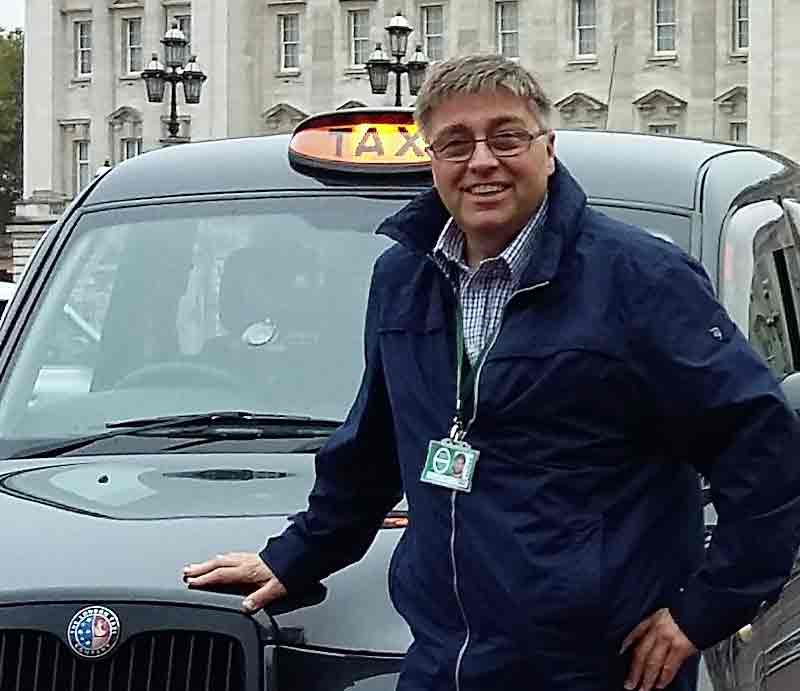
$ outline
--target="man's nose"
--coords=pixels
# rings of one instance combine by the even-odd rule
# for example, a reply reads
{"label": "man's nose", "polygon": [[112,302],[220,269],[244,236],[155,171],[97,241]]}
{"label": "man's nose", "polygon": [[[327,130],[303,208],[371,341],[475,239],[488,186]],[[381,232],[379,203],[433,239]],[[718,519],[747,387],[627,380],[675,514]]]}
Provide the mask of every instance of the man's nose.
{"label": "man's nose", "polygon": [[469,167],[472,169],[482,169],[496,167],[499,163],[496,157],[485,140],[475,141],[475,148],[472,156],[469,161]]}

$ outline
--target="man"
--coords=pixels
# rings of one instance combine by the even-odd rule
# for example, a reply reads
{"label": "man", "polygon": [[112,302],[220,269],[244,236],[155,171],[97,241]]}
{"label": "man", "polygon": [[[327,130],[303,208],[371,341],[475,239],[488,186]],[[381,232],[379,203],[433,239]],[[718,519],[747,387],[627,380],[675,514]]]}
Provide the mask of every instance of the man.
{"label": "man", "polygon": [[[386,513],[405,491],[411,520],[388,574],[393,601],[414,635],[397,688],[406,691],[525,689],[540,691],[616,691],[636,688],[687,691],[696,687],[697,651],[731,634],[752,617],[762,601],[776,595],[787,577],[798,542],[800,473],[797,425],[772,376],[721,308],[701,267],[673,245],[588,209],[583,191],[554,156],[555,136],[546,124],[551,106],[536,81],[522,67],[499,56],[473,56],[446,61],[433,68],[417,99],[416,117],[431,151],[434,187],[384,223],[379,230],[398,242],[376,262],[366,318],[366,367],[360,391],[345,423],[319,455],[308,511],[259,554],[228,554],[185,569],[190,588],[235,583],[252,589],[243,606],[248,611],[321,579],[363,556]],[[713,542],[704,556],[698,470],[710,478],[720,519]],[[435,459],[459,450],[475,455],[458,487],[435,472]]]}

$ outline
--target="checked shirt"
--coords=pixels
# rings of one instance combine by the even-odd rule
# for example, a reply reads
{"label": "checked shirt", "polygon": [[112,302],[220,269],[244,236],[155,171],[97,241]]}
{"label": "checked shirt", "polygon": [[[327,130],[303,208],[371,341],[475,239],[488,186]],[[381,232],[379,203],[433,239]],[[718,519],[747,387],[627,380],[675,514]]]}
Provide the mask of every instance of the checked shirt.
{"label": "checked shirt", "polygon": [[477,268],[473,269],[468,266],[464,258],[464,235],[452,218],[446,224],[434,248],[433,258],[451,281],[460,299],[463,316],[465,346],[470,362],[474,364],[500,324],[504,307],[519,284],[523,273],[531,258],[533,250],[533,238],[544,222],[547,212],[548,200],[546,195],[540,208],[514,239],[498,256],[482,260]]}

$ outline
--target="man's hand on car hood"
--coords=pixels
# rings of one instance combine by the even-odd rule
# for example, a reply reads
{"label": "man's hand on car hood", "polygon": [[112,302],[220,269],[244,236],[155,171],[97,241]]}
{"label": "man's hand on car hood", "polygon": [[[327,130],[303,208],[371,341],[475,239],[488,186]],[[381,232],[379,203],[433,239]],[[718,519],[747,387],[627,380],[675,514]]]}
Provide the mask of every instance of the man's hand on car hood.
{"label": "man's hand on car hood", "polygon": [[184,568],[183,575],[188,587],[213,590],[233,588],[247,595],[241,605],[245,612],[255,612],[287,594],[287,590],[266,565],[257,553],[231,552],[197,564],[190,564]]}

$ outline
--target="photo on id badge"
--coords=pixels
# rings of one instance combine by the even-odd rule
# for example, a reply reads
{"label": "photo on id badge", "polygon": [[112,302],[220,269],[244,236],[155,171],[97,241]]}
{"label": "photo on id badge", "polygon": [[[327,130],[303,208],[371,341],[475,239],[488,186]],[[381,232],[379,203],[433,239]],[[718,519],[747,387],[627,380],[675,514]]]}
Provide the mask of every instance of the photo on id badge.
{"label": "photo on id badge", "polygon": [[430,441],[427,457],[421,480],[425,482],[463,491],[470,491],[475,467],[479,452],[462,443],[456,443],[449,440]]}

